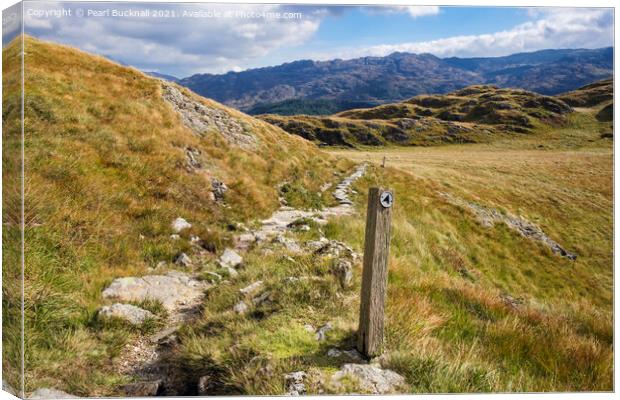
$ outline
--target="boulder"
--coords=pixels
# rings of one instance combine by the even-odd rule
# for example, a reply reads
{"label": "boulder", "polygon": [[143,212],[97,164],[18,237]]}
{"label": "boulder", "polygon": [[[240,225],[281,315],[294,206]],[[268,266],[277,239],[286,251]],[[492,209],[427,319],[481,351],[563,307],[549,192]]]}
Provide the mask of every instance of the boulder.
{"label": "boulder", "polygon": [[353,279],[353,267],[351,262],[345,259],[334,260],[334,262],[332,265],[332,270],[338,279],[340,284],[342,288],[347,288],[351,286]]}
{"label": "boulder", "polygon": [[225,183],[215,178],[211,178],[212,191],[215,201],[219,202],[224,201],[225,195],[225,194],[228,190],[228,188]]}
{"label": "boulder", "polygon": [[248,305],[245,302],[241,301],[235,305],[233,309],[237,314],[244,315],[249,309]]}
{"label": "boulder", "polygon": [[172,311],[199,303],[204,296],[204,292],[209,286],[206,282],[202,282],[195,279],[184,273],[176,271],[171,271],[164,275],[148,275],[141,277],[127,277],[115,279],[102,293],[103,297],[107,299],[113,299],[124,302],[151,300],[159,301],[168,311]]}
{"label": "boulder", "polygon": [[182,252],[177,254],[174,258],[173,262],[178,265],[181,266],[185,267],[189,267],[193,264],[192,263],[191,259],[184,253]]}
{"label": "boulder", "polygon": [[116,303],[110,306],[103,306],[98,312],[98,318],[118,318],[128,322],[133,325],[139,325],[148,319],[155,318],[155,315],[148,311],[130,304]]}
{"label": "boulder", "polygon": [[256,292],[262,287],[263,283],[263,281],[257,281],[244,288],[240,289],[240,293],[244,295],[248,295],[252,294]]}
{"label": "boulder", "polygon": [[219,265],[223,268],[231,267],[229,268],[235,268],[242,264],[243,258],[236,252],[230,248],[226,248],[223,253],[220,257],[218,261]]}
{"label": "boulder", "polygon": [[177,233],[178,233],[184,230],[192,227],[192,225],[183,218],[179,217],[172,222],[172,229]]}
{"label": "boulder", "polygon": [[383,394],[394,393],[405,388],[405,378],[394,371],[383,369],[378,366],[370,364],[345,364],[342,369],[336,372],[332,377],[332,383],[337,387],[342,385],[341,381],[346,378],[353,378],[356,382],[360,390],[365,393],[378,394]]}

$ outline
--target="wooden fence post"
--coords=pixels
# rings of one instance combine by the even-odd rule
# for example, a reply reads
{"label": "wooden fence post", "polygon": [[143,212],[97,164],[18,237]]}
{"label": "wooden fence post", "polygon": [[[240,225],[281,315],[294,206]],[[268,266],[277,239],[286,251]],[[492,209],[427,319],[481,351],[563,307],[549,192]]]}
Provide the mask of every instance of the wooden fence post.
{"label": "wooden fence post", "polygon": [[363,265],[360,313],[357,347],[361,354],[369,358],[380,355],[382,350],[384,333],[384,315],[387,281],[392,206],[394,201],[394,196],[391,190],[374,187],[369,189]]}

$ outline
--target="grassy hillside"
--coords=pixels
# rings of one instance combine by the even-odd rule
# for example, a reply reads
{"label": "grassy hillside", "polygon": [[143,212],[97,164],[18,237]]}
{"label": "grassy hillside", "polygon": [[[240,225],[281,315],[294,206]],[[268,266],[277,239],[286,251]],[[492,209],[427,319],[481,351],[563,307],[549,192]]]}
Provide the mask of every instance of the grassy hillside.
{"label": "grassy hillside", "polygon": [[[115,277],[151,274],[181,251],[200,261],[182,269],[207,279],[217,257],[241,230],[239,222],[253,228],[280,206],[278,196],[297,209],[314,209],[335,203],[325,184],[339,182],[359,160],[377,161],[388,155],[388,168],[372,167],[353,187],[354,214],[335,217],[323,226],[308,220],[297,221],[286,239],[303,245],[323,237],[341,241],[362,252],[367,188],[374,185],[392,187],[396,193],[389,273],[385,353],[376,362],[406,377],[403,392],[606,391],[613,390],[612,140],[600,136],[613,126],[596,118],[599,106],[570,113],[564,102],[524,92],[478,87],[446,96],[426,96],[383,108],[352,111],[324,119],[290,119],[338,131],[351,147],[364,143],[354,131],[376,123],[381,144],[391,142],[389,130],[408,120],[433,126],[406,143],[443,143],[450,130],[460,130],[453,142],[494,140],[490,145],[445,146],[429,149],[388,149],[389,153],[355,151],[330,155],[298,136],[136,71],[79,51],[29,38],[25,40],[26,83],[26,282],[26,392],[49,386],[80,396],[124,395],[121,386],[140,378],[118,368],[118,362],[157,327],[101,323],[96,317],[103,290]],[[347,360],[347,355],[329,356],[330,349],[353,349],[358,316],[361,262],[353,257],[353,284],[344,286],[333,276],[332,259],[317,252],[297,251],[278,242],[257,244],[244,253],[242,269],[209,288],[196,319],[177,330],[164,360],[179,395],[196,393],[202,384],[207,394],[284,394],[287,390],[283,374],[303,370],[309,374],[305,383],[309,394],[363,392],[354,380],[335,386],[331,377]],[[533,223],[578,258],[564,258],[536,239],[525,237],[503,222],[485,226],[478,219],[472,204],[497,216],[517,215]],[[191,130],[201,124],[170,106],[171,95],[185,111],[205,109],[222,124]],[[266,298],[244,298],[252,307],[246,314],[233,311],[244,288],[261,279]],[[13,249],[20,230],[5,213],[3,247]],[[173,241],[170,223],[179,216],[194,224]],[[15,89],[18,65],[3,65],[5,84]],[[4,188],[4,210],[19,202],[18,192]],[[5,59],[18,63],[18,42],[4,48]],[[2,120],[14,127],[20,109],[8,107]],[[213,196],[213,180],[228,185],[223,200]],[[524,134],[510,128],[525,117],[533,126]],[[4,288],[4,305],[16,304],[19,293]],[[19,136],[4,136],[5,149],[19,149]],[[204,252],[198,258],[190,236],[202,237]],[[465,116],[462,121],[441,119],[444,111]],[[162,316],[161,304],[139,304]],[[316,328],[329,326],[322,340],[317,340]],[[15,365],[17,351],[10,351],[7,365]],[[17,374],[7,374],[15,388]],[[4,92],[6,102],[17,93]]]}
{"label": "grassy hillside", "polygon": [[[59,386],[79,394],[104,395],[122,379],[110,369],[109,356],[118,353],[131,334],[124,330],[99,330],[93,326],[93,318],[100,301],[100,291],[113,277],[143,273],[161,261],[171,262],[176,253],[190,249],[189,235],[199,235],[214,252],[220,252],[229,241],[236,223],[267,216],[279,206],[277,186],[289,182],[286,198],[294,206],[316,206],[333,199],[306,195],[306,191],[318,192],[321,185],[333,179],[332,168],[347,168],[352,163],[345,161],[338,164],[300,138],[285,134],[275,127],[182,90],[197,102],[226,113],[238,122],[259,143],[254,150],[246,150],[230,144],[215,129],[199,137],[185,126],[179,116],[162,98],[162,83],[137,71],[67,47],[55,45],[27,37],[25,41],[25,130],[26,208],[25,212],[26,268],[25,272],[26,392],[41,386]],[[19,39],[5,48],[5,121],[18,121],[20,109],[7,104],[11,97],[20,95],[11,84],[19,70]],[[179,216],[193,222],[193,227],[179,242],[170,241],[170,223]],[[212,200],[211,178],[224,182],[228,187],[224,205]],[[11,248],[18,226],[5,226],[4,248]],[[19,204],[19,191],[4,190],[4,205]],[[5,149],[15,152],[19,147],[19,136],[4,136]],[[200,159],[201,167],[196,169],[189,165],[188,148]],[[5,306],[12,303],[19,292],[5,292]],[[7,362],[16,366],[17,350]],[[5,172],[15,164],[5,164]]]}
{"label": "grassy hillside", "polygon": [[485,143],[511,138],[572,124],[574,110],[562,100],[580,107],[591,107],[611,98],[612,88],[609,81],[601,85],[594,84],[557,98],[545,96],[522,90],[502,89],[492,86],[473,86],[445,95],[421,95],[399,103],[388,104],[372,108],[345,111],[328,117],[266,115],[261,118],[288,131],[320,144],[345,147],[403,145],[427,146],[440,144]]}

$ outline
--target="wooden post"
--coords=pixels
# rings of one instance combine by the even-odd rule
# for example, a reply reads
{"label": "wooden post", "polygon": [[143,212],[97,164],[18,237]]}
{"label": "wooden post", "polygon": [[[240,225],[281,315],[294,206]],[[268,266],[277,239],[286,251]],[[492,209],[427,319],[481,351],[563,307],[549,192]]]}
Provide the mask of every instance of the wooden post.
{"label": "wooden post", "polygon": [[382,167],[384,168],[386,164],[386,156],[384,156],[382,162]]}
{"label": "wooden post", "polygon": [[369,189],[363,265],[360,313],[357,347],[361,354],[370,358],[380,355],[382,350],[384,333],[384,315],[387,281],[392,205],[394,201],[393,191],[375,187]]}

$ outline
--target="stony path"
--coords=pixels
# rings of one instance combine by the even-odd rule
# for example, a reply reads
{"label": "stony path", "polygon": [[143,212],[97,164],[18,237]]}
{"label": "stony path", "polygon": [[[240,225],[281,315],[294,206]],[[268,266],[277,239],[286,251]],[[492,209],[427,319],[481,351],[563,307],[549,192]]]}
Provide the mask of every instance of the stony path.
{"label": "stony path", "polygon": [[[100,318],[114,317],[123,319],[128,323],[138,325],[154,314],[128,303],[137,303],[147,300],[155,300],[160,302],[167,312],[167,318],[161,329],[149,336],[142,336],[126,346],[121,356],[116,359],[114,364],[119,373],[136,377],[138,382],[121,387],[126,396],[179,395],[179,388],[170,382],[170,376],[174,375],[173,367],[166,361],[173,350],[176,339],[176,332],[181,325],[189,323],[199,316],[205,291],[213,284],[198,280],[192,276],[182,272],[171,270],[164,274],[117,278],[103,291],[102,297],[113,304],[100,308]],[[310,219],[320,224],[326,224],[330,217],[349,215],[355,211],[350,198],[352,184],[365,173],[368,164],[359,165],[353,172],[337,185],[333,194],[339,205],[319,210],[300,210],[284,206],[273,213],[271,217],[261,222],[260,229],[239,234],[235,239],[236,244],[235,249],[226,249],[218,261],[222,268],[228,269],[231,275],[237,273],[235,268],[242,263],[242,258],[236,251],[242,252],[254,245],[268,241],[274,241],[285,245],[290,249],[302,250],[299,244],[282,236],[292,228],[292,223],[301,219]],[[324,239],[309,245],[310,251],[318,251],[322,249],[337,255],[346,254],[352,258],[357,257],[349,247],[342,243]],[[182,218],[178,218],[171,224],[175,233],[192,226]],[[343,285],[350,279],[351,266],[345,264],[343,275]]]}
{"label": "stony path", "polygon": [[286,232],[291,229],[291,224],[301,219],[309,219],[314,221],[321,225],[326,224],[329,218],[333,217],[349,215],[354,212],[353,204],[349,197],[351,190],[351,185],[364,174],[368,165],[364,163],[358,166],[353,173],[338,184],[333,194],[339,204],[333,207],[326,208],[321,210],[300,210],[285,206],[274,212],[270,218],[262,221],[261,227],[257,230],[244,233],[236,237],[236,244],[235,246],[237,250],[245,250],[255,243],[260,243],[278,236]]}

